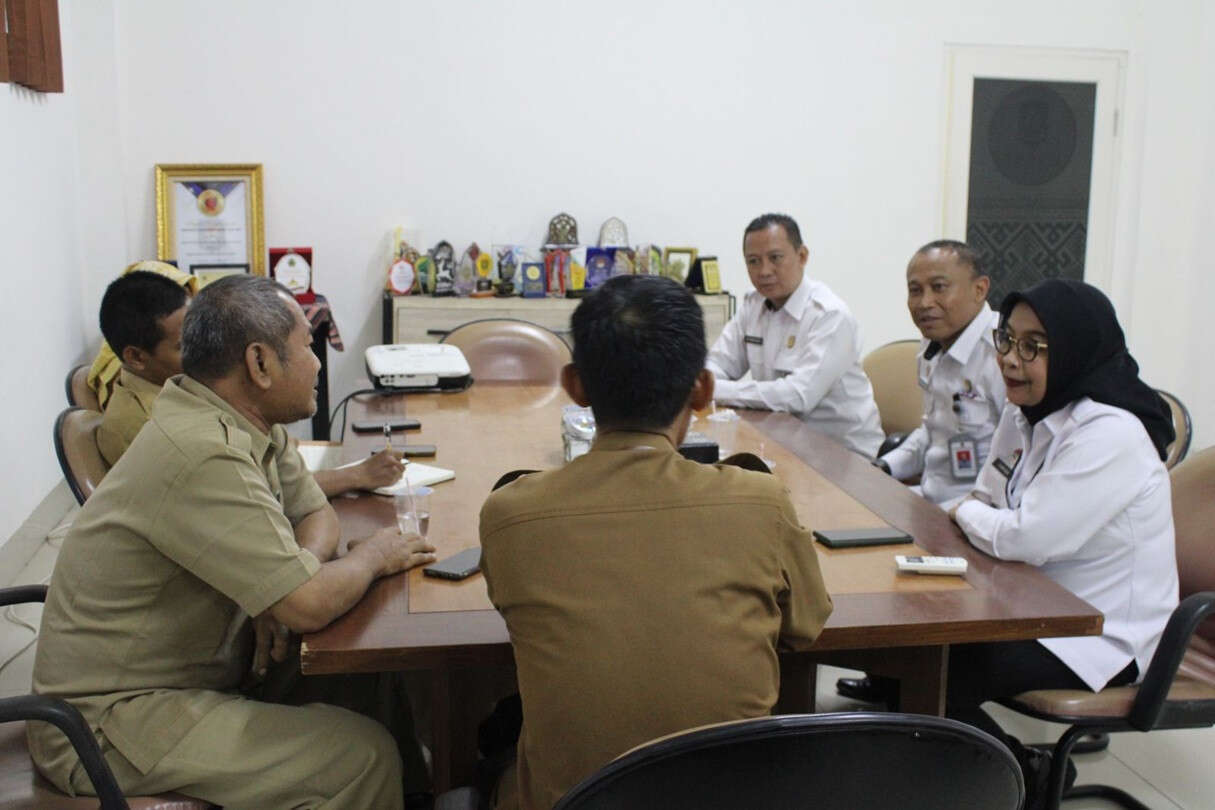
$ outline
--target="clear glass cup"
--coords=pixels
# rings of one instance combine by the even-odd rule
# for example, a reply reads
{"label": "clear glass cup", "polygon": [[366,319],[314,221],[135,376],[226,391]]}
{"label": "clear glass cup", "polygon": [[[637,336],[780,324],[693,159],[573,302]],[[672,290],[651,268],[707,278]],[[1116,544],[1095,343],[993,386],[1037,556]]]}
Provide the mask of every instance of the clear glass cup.
{"label": "clear glass cup", "polygon": [[416,533],[423,538],[427,537],[429,525],[431,496],[433,492],[432,488],[424,486],[415,486],[394,496],[394,503],[398,528],[402,534]]}

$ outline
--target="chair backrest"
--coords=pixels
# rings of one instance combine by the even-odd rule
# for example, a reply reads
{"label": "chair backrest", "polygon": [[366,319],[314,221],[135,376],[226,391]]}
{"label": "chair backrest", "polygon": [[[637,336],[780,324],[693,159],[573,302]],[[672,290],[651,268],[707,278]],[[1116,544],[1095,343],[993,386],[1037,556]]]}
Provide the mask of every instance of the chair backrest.
{"label": "chair backrest", "polygon": [[1166,468],[1172,469],[1188,455],[1192,437],[1192,422],[1190,414],[1185,405],[1174,395],[1158,388],[1157,392],[1169,406],[1172,416],[1176,438],[1167,448]]}
{"label": "chair backrest", "polygon": [[69,487],[80,504],[84,503],[108,471],[108,467],[96,443],[96,431],[102,417],[99,412],[78,408],[68,408],[59,415],[55,422],[53,433],[54,446],[62,470]]}
{"label": "chair backrest", "polygon": [[68,405],[94,411],[100,411],[101,409],[97,395],[87,383],[89,365],[79,365],[70,370],[65,381],[65,386]]}
{"label": "chair backrest", "polygon": [[449,332],[441,341],[460,347],[468,362],[474,379],[484,381],[506,381],[555,384],[559,381],[561,368],[572,360],[569,346],[554,332],[531,322],[513,319],[486,319],[466,323]]}
{"label": "chair backrest", "polygon": [[[1215,446],[1196,453],[1170,472],[1180,591],[1181,599],[1198,592],[1215,590]],[[1215,643],[1215,620],[1198,629],[1197,634]]]}
{"label": "chair backrest", "polygon": [[909,432],[920,426],[923,416],[922,392],[918,384],[917,359],[920,340],[901,340],[888,343],[875,349],[863,358],[862,365],[873,386],[875,400],[879,411],[883,432],[887,434]]}
{"label": "chair backrest", "polygon": [[831,714],[774,716],[712,726],[657,740],[623,755],[582,782],[559,801],[553,810],[643,810],[647,808],[713,810],[717,808],[799,808],[864,810],[896,807],[902,810],[948,807],[980,807],[990,810],[1020,809],[1025,789],[1020,768],[1006,747],[976,728],[945,718],[891,713],[850,712]]}

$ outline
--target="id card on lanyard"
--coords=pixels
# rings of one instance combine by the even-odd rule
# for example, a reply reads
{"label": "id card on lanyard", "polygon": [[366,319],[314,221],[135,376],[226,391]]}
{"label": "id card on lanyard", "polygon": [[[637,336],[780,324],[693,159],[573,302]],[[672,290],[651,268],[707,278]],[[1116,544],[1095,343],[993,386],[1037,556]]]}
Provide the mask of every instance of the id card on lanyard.
{"label": "id card on lanyard", "polygon": [[974,437],[966,433],[959,433],[950,438],[948,443],[951,471],[955,480],[964,481],[972,481],[976,479],[978,474],[977,443]]}

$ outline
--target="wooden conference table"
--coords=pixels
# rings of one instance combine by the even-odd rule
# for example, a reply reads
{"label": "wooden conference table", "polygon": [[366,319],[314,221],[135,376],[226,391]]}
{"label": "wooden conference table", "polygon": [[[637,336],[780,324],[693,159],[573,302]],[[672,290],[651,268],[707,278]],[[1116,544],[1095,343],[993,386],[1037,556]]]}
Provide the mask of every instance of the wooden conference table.
{"label": "wooden conference table", "polygon": [[[748,451],[764,457],[789,488],[803,524],[813,528],[897,527],[915,538],[915,545],[836,550],[817,547],[824,578],[834,602],[834,611],[811,652],[782,655],[782,711],[813,710],[813,665],[819,662],[835,663],[901,679],[901,710],[938,715],[943,712],[948,646],[953,643],[1099,634],[1103,615],[1027,565],[997,561],[971,548],[946,514],[854,454],[787,414],[741,410],[739,422],[711,422],[702,415],[691,428],[714,438],[726,453]],[[431,700],[436,788],[469,781],[475,716],[485,710],[452,696],[482,668],[510,667],[514,661],[505,624],[489,602],[483,576],[453,582],[425,577],[417,569],[378,581],[355,608],[327,628],[304,638],[301,667],[306,674],[424,669],[434,673]],[[514,469],[544,469],[562,465],[561,407],[570,402],[560,388],[479,382],[464,393],[355,398],[350,404],[350,418],[378,420],[407,414],[420,420],[422,429],[405,434],[411,443],[436,443],[439,455],[422,461],[456,471],[456,479],[434,486],[429,534],[440,558],[478,544],[478,509],[501,474]],[[363,536],[396,520],[390,498],[369,495],[335,500],[344,539]],[[894,553],[924,553],[966,557],[970,567],[964,578],[897,573]],[[350,461],[383,444],[382,436],[353,436],[343,446]]]}

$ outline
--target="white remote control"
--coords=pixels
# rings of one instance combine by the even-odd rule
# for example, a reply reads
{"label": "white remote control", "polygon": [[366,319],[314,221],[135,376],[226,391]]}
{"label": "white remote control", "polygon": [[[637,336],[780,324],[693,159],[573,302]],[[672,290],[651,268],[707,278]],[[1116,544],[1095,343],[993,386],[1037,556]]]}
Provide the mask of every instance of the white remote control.
{"label": "white remote control", "polygon": [[900,571],[914,572],[927,574],[965,575],[968,565],[966,558],[956,557],[895,555],[895,560]]}

